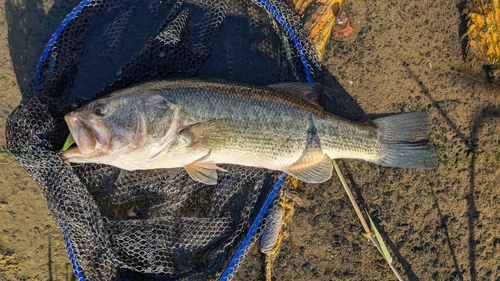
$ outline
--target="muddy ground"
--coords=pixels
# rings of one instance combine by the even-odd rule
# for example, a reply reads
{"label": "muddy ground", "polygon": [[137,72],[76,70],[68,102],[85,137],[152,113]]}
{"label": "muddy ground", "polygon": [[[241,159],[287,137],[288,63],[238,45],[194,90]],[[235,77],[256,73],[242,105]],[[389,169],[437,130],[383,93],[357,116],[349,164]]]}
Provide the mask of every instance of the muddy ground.
{"label": "muddy ground", "polygon": [[[386,241],[398,268],[406,280],[500,280],[500,151],[500,89],[488,82],[480,61],[466,54],[467,50],[461,38],[464,30],[462,14],[463,1],[401,1],[345,1],[345,8],[353,23],[354,33],[346,39],[331,41],[327,48],[324,64],[348,95],[340,95],[327,91],[323,101],[334,113],[352,119],[427,109],[431,122],[431,138],[439,157],[439,167],[435,170],[412,170],[384,168],[358,161],[338,161],[362,206],[368,210]],[[296,208],[289,234],[275,263],[276,280],[394,280],[392,273],[378,252],[363,236],[363,230],[338,180],[334,178],[321,185],[300,185],[298,191],[304,205]],[[5,150],[5,138],[2,133],[0,140],[0,280],[71,280],[72,273],[62,236],[50,216],[44,199],[37,185]],[[25,88],[31,77],[42,49],[59,23],[78,1],[48,1],[9,0],[0,2],[0,131],[4,131],[7,116],[21,100],[20,90]],[[254,250],[238,273],[238,280],[252,280],[261,277],[260,256]],[[333,78],[326,76],[325,87],[337,87]]]}

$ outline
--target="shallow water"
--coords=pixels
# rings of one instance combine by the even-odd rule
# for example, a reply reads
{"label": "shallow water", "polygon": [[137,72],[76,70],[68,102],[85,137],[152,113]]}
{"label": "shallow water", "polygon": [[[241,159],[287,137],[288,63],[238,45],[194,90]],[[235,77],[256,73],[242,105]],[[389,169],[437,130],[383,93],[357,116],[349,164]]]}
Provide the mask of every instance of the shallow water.
{"label": "shallow water", "polygon": [[[351,119],[427,109],[432,125],[431,138],[440,158],[439,169],[429,171],[385,168],[357,161],[341,161],[340,165],[357,196],[361,206],[369,211],[384,237],[401,273],[410,280],[500,280],[498,242],[500,238],[498,227],[500,219],[500,157],[498,147],[500,143],[500,96],[498,87],[483,82],[486,77],[477,59],[469,57],[464,60],[461,38],[459,1],[418,1],[404,0],[374,4],[358,1],[345,1],[345,9],[353,22],[354,34],[341,41],[331,41],[326,51],[324,63],[339,83],[328,77],[325,82],[326,94],[323,102],[329,110]],[[394,277],[378,252],[362,235],[362,229],[337,179],[333,178],[322,185],[299,185],[298,192],[305,205],[296,209],[290,232],[275,263],[275,273],[278,280],[386,280]],[[36,183],[15,163],[0,165],[0,280],[69,280],[72,274],[61,234],[50,216],[44,199]],[[26,1],[0,1],[0,105],[0,130],[4,131],[7,116],[21,100],[20,92],[31,78],[41,51],[58,24],[78,1],[58,1],[55,5]],[[238,273],[238,280],[252,280],[261,277],[260,256],[255,250]],[[10,163],[15,160],[5,152],[5,138],[2,133],[0,140],[0,160]],[[339,84],[349,95],[330,92],[329,88],[339,89]]]}

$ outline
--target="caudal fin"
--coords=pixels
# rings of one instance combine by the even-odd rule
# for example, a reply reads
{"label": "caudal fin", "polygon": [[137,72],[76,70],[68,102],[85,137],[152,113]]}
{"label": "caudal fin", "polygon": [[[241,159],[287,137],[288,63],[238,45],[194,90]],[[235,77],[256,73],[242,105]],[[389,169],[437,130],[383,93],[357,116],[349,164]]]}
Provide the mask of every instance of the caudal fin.
{"label": "caudal fin", "polygon": [[420,112],[405,113],[397,115],[385,117],[373,120],[378,127],[381,135],[382,149],[378,160],[373,162],[379,165],[385,166],[405,168],[435,168],[438,164],[437,158],[434,147],[430,145],[428,139],[429,125],[427,116],[425,111],[418,111]]}

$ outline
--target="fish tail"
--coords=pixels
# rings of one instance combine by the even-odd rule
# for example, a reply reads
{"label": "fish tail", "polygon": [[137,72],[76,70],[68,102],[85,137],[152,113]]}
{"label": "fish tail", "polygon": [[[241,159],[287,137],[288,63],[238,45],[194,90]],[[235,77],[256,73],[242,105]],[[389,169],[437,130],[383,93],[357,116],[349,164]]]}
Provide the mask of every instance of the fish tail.
{"label": "fish tail", "polygon": [[437,156],[434,147],[430,145],[428,140],[429,124],[426,111],[419,111],[417,112],[406,113],[380,118],[372,121],[379,127],[381,143],[382,147],[378,159],[373,162],[379,165],[385,166],[405,168],[435,168],[438,164]]}

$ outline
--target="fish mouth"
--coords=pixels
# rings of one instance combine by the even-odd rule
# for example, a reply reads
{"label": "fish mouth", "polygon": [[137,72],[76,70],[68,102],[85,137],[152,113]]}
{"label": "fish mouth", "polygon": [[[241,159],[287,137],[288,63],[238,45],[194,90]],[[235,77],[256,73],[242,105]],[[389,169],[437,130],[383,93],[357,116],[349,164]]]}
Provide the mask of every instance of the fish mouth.
{"label": "fish mouth", "polygon": [[72,112],[67,114],[64,118],[73,137],[78,147],[67,149],[63,154],[63,156],[69,159],[76,157],[94,157],[106,154],[109,150],[111,139],[111,131],[101,122],[93,121],[81,116],[78,112]]}

